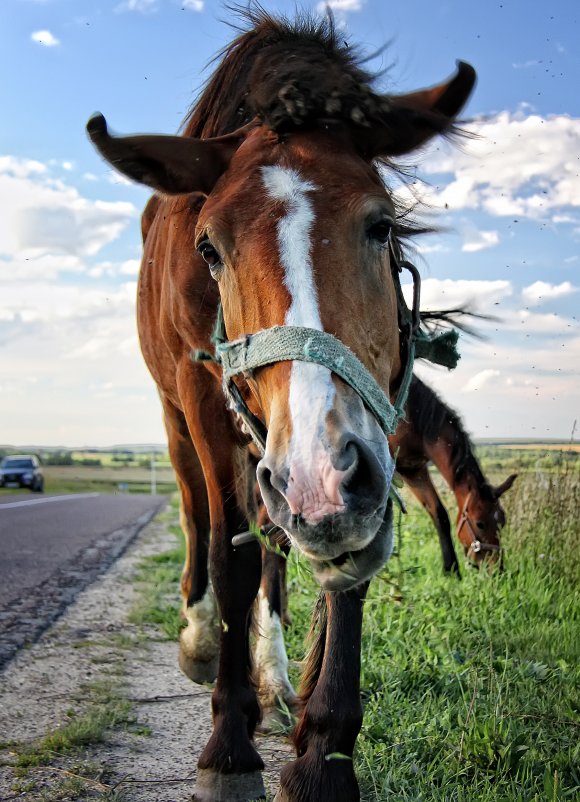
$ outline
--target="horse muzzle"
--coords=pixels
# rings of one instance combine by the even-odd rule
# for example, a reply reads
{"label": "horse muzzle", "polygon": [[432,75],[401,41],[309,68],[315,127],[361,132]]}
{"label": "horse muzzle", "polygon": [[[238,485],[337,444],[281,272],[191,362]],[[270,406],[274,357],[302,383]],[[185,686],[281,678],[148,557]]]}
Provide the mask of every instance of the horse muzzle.
{"label": "horse muzzle", "polygon": [[[257,476],[270,519],[287,533],[291,541],[312,563],[315,573],[323,588],[329,590],[344,590],[366,581],[381,568],[391,552],[392,513],[389,501],[389,492],[394,469],[386,438],[372,416],[362,414],[358,419],[362,429],[356,433],[342,427],[338,430],[328,424],[324,437],[290,459],[286,456],[277,458],[268,448],[257,469]],[[308,461],[302,458],[303,453],[308,453]]]}
{"label": "horse muzzle", "polygon": [[388,500],[383,519],[377,532],[370,542],[363,549],[345,552],[335,559],[327,560],[310,559],[315,576],[324,591],[347,591],[369,580],[380,571],[391,555],[393,548],[393,517],[392,500]]}

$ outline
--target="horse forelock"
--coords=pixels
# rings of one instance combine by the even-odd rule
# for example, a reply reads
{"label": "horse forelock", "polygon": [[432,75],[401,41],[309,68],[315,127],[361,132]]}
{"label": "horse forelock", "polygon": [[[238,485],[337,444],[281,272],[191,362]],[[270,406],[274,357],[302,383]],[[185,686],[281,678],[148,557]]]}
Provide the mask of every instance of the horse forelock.
{"label": "horse forelock", "polygon": [[292,21],[282,18],[275,18],[262,9],[233,8],[242,23],[240,35],[216,56],[217,67],[183,123],[184,136],[207,138],[226,134],[257,117],[274,130],[281,131],[330,120],[369,125],[373,115],[385,110],[386,98],[371,89],[375,77],[361,66],[362,60],[357,51],[338,35],[330,15],[318,20],[305,13]]}

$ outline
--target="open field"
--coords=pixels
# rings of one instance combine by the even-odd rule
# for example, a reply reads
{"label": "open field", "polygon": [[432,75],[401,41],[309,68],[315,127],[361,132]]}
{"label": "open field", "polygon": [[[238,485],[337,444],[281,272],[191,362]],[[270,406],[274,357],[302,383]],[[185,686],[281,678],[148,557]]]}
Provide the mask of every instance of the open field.
{"label": "open field", "polygon": [[543,452],[544,451],[560,451],[564,452],[569,451],[576,452],[580,452],[580,443],[569,443],[550,443],[541,445],[533,443],[521,444],[500,444],[496,447],[503,449],[510,450],[523,450],[527,451],[531,450]]}
{"label": "open field", "polygon": [[[93,492],[109,493],[114,492],[151,493],[152,474],[150,468],[119,465],[88,466],[82,465],[43,465],[45,481],[45,492],[57,494],[62,493]],[[167,465],[155,469],[156,493],[169,494],[177,490],[173,470]],[[26,489],[0,488],[0,494],[15,493],[30,495],[30,491]]]}

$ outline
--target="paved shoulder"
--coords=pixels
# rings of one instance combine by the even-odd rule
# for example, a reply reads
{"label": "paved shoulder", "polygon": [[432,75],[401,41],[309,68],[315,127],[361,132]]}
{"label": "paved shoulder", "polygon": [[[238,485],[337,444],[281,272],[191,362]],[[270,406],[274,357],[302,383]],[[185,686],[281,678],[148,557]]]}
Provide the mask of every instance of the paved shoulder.
{"label": "paved shoulder", "polygon": [[82,494],[28,498],[21,495],[3,496],[0,500],[0,546],[4,555],[0,565],[0,668],[23,645],[34,641],[45,628],[57,617],[85,586],[105,570],[121,554],[137,533],[163,505],[166,499],[160,496],[86,493]]}

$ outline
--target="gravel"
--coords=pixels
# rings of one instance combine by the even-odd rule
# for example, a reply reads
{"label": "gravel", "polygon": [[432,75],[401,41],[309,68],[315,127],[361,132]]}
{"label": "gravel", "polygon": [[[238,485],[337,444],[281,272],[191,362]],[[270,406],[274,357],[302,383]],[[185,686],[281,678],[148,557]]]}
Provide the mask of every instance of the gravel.
{"label": "gravel", "polygon": [[[130,802],[180,802],[191,799],[195,779],[197,758],[211,733],[210,688],[193,684],[177,668],[177,644],[163,640],[156,628],[128,623],[130,611],[139,603],[140,596],[133,579],[143,557],[175,548],[175,540],[162,516],[147,525],[112,567],[77,595],[75,600],[30,648],[20,650],[0,674],[0,800],[19,799],[29,802],[74,799],[116,799]],[[80,753],[56,756],[49,767],[36,767],[21,779],[16,778],[13,766],[16,751],[71,721],[71,717],[90,708],[90,688],[97,683],[111,683],[122,686],[122,696],[132,701],[139,726],[109,731],[103,743],[87,745]],[[257,747],[266,763],[265,784],[270,793],[275,793],[280,767],[290,757],[290,746],[284,737],[257,736]],[[84,782],[78,794],[62,789],[90,765],[99,782]]]}

